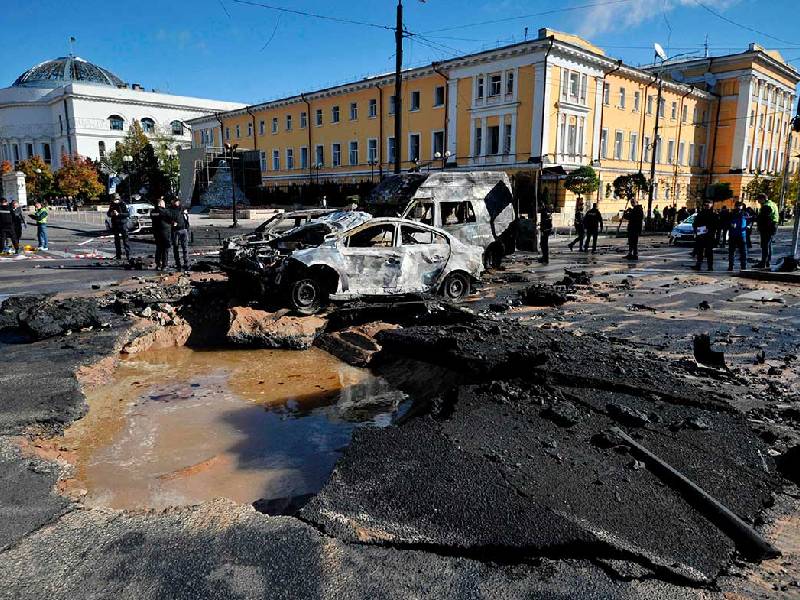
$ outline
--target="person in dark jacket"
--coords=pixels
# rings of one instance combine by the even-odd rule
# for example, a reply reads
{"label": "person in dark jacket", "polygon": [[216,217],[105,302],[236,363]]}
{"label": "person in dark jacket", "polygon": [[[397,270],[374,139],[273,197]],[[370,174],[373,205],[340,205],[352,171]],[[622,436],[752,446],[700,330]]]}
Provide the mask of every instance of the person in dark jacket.
{"label": "person in dark jacket", "polygon": [[599,232],[603,231],[604,225],[602,214],[597,207],[597,203],[593,203],[592,207],[584,216],[583,224],[584,224],[586,235],[586,239],[584,247],[584,252],[588,252],[589,241],[592,240],[592,253],[596,253],[597,240]]}
{"label": "person in dark jacket", "polygon": [[629,251],[625,258],[632,260],[638,260],[638,247],[640,234],[641,234],[644,221],[644,212],[642,207],[635,199],[631,201],[632,206],[624,212],[623,217],[628,221],[627,232]]}
{"label": "person in dark jacket", "polygon": [[746,237],[746,244],[748,249],[751,249],[753,247],[752,240],[752,231],[753,225],[756,219],[756,214],[752,207],[745,207],[745,216],[747,220]]}
{"label": "person in dark jacket", "polygon": [[123,248],[124,249],[126,260],[130,261],[130,248],[128,234],[128,228],[130,216],[128,207],[122,200],[118,194],[115,194],[112,202],[107,212],[111,225],[111,230],[114,236],[116,255],[116,259],[121,260]]}
{"label": "person in dark jacket", "polygon": [[538,261],[544,264],[549,264],[549,238],[553,231],[553,225],[552,216],[547,206],[544,206],[541,212],[539,224],[540,232],[540,245],[541,255]]}
{"label": "person in dark jacket", "polygon": [[[177,271],[189,271],[188,247],[190,222],[189,221],[188,210],[181,207],[181,203],[179,198],[175,198],[171,212],[172,220],[172,229],[171,233],[173,250],[175,265]],[[181,262],[181,253],[182,251],[183,265]]]}
{"label": "person in dark jacket", "polygon": [[693,267],[694,270],[700,270],[704,257],[707,262],[709,272],[713,270],[713,250],[716,240],[716,232],[718,225],[718,218],[713,209],[713,201],[710,199],[706,199],[702,208],[695,217],[693,223],[695,238],[695,245],[696,263]]}
{"label": "person in dark jacket", "polygon": [[757,267],[762,268],[770,269],[771,264],[773,239],[778,230],[779,219],[778,206],[763,193],[757,197],[760,204],[760,208],[757,218],[757,226],[759,233],[762,257]]}
{"label": "person in dark jacket", "polygon": [[154,238],[156,247],[155,260],[157,270],[162,271],[167,268],[169,250],[171,245],[171,236],[173,217],[171,209],[166,208],[165,200],[162,197],[158,202],[156,207],[150,213]]}
{"label": "person in dark jacket", "polygon": [[13,226],[14,224],[14,232],[18,242],[22,239],[22,230],[27,228],[27,223],[25,220],[25,216],[17,200],[13,200],[11,203]]}
{"label": "person in dark jacket", "polygon": [[13,211],[11,206],[6,198],[0,198],[0,252],[10,252],[9,241],[17,255],[19,252],[19,240],[15,233],[14,224]]}
{"label": "person in dark jacket", "polygon": [[728,242],[728,271],[733,271],[735,253],[738,249],[740,262],[740,268],[743,270],[747,268],[747,246],[746,242],[747,234],[747,225],[748,221],[743,202],[737,202],[734,209],[729,216],[728,227],[729,231]]}
{"label": "person in dark jacket", "polygon": [[724,247],[727,243],[728,239],[729,225],[731,214],[727,206],[723,206],[720,210],[718,216],[718,226],[716,234],[716,245],[719,247]]}
{"label": "person in dark jacket", "polygon": [[583,202],[581,201],[576,203],[573,225],[576,231],[576,236],[574,240],[568,244],[569,249],[573,250],[575,244],[579,243],[579,251],[583,251],[584,249],[585,230],[583,222]]}

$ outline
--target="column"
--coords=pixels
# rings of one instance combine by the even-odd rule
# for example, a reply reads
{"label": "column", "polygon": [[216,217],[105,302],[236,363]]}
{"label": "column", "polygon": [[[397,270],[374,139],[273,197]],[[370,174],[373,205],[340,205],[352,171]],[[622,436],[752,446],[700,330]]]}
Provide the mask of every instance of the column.
{"label": "column", "polygon": [[457,158],[457,123],[458,113],[457,109],[458,105],[458,78],[448,80],[447,96],[448,102],[448,109],[447,142],[447,146],[445,150],[450,152],[450,158],[448,162],[456,162]]}

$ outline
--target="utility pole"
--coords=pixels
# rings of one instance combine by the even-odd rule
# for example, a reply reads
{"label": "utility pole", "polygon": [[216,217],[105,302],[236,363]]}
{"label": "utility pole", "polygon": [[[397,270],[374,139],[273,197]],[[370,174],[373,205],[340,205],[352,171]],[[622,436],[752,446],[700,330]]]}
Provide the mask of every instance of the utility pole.
{"label": "utility pole", "polygon": [[402,0],[398,0],[396,18],[395,40],[396,44],[395,93],[394,115],[395,119],[394,126],[395,150],[394,163],[394,174],[401,174],[402,138],[402,108],[401,93],[402,71],[403,39],[403,13]]}
{"label": "utility pole", "polygon": [[651,154],[650,177],[650,183],[648,193],[647,223],[651,223],[652,207],[654,196],[656,165],[656,149],[660,151],[659,128],[659,124],[662,96],[662,82],[661,75],[659,72],[659,78],[658,82],[655,121],[654,125],[653,146]]}

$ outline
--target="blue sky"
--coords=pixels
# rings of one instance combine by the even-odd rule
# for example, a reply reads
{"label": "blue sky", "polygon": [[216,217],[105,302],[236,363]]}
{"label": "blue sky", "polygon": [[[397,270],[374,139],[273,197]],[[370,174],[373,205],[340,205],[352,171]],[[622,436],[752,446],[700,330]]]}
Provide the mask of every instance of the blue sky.
{"label": "blue sky", "polygon": [[[393,32],[380,28],[305,17],[229,0],[142,0],[118,3],[111,0],[6,0],[0,19],[4,50],[0,62],[0,85],[8,85],[31,64],[68,53],[68,37],[76,36],[75,53],[113,71],[123,79],[168,92],[252,103],[331,85],[394,69]],[[797,0],[567,0],[560,2],[540,0],[405,0],[407,30],[424,35],[405,40],[405,65],[412,66],[523,39],[526,25],[532,38],[544,26],[584,35],[614,57],[636,65],[652,60],[651,43],[658,40],[671,54],[700,50],[707,34],[712,55],[744,49],[751,40],[778,49],[800,69],[800,30],[796,29]],[[393,25],[396,0],[356,0],[334,2],[318,0],[251,0],[268,4],[386,26]],[[701,6],[699,2],[731,20],[764,33],[751,32],[724,21]]]}

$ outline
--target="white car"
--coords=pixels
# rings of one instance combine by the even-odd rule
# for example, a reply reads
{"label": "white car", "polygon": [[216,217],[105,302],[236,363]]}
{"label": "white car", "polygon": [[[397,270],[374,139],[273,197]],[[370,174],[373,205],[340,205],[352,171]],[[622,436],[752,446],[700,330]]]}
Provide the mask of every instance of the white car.
{"label": "white car", "polygon": [[[153,210],[153,205],[148,203],[133,203],[127,205],[129,211],[131,226],[128,233],[147,233],[152,231],[152,220],[149,213]],[[105,222],[106,231],[111,231],[112,228],[110,218],[106,217]]]}
{"label": "white car", "polygon": [[669,244],[677,244],[683,242],[693,242],[695,238],[693,223],[696,215],[693,214],[688,216],[685,220],[675,226],[672,230],[669,237]]}

